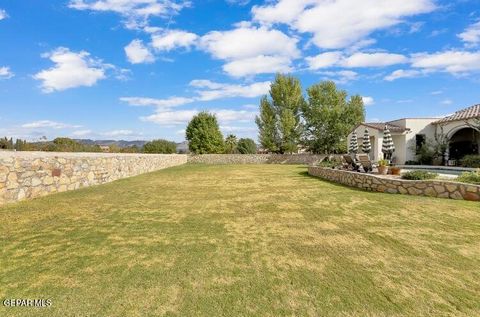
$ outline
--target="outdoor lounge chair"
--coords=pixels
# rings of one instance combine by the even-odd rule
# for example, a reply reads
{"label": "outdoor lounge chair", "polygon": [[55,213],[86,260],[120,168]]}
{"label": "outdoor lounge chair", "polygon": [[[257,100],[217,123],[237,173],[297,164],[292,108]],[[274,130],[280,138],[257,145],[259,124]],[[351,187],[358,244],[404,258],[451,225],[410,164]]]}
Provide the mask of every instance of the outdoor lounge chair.
{"label": "outdoor lounge chair", "polygon": [[344,166],[344,168],[349,169],[347,170],[359,171],[359,170],[361,166],[349,155],[343,155],[343,160],[345,161]]}
{"label": "outdoor lounge chair", "polygon": [[372,162],[369,157],[368,154],[359,154],[358,153],[357,158],[360,164],[363,168],[366,173],[371,172],[372,172],[375,167],[376,167]]}

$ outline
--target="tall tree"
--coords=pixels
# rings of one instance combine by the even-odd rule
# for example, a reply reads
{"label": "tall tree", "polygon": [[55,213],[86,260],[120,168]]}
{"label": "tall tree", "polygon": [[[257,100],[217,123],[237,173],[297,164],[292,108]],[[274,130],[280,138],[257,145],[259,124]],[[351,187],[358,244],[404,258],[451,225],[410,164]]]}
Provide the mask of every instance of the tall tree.
{"label": "tall tree", "polygon": [[189,147],[190,151],[196,154],[201,154],[222,153],[224,150],[224,145],[223,136],[220,131],[216,116],[207,112],[201,112],[192,118],[186,129],[186,138],[189,142]]}
{"label": "tall tree", "polygon": [[256,121],[259,128],[259,140],[263,147],[271,152],[286,153],[297,152],[302,132],[302,127],[300,113],[304,102],[300,81],[295,77],[278,74],[275,79],[270,88],[270,100],[266,97],[262,98],[260,105],[260,116],[257,116]]}
{"label": "tall tree", "polygon": [[318,153],[337,153],[346,151],[347,136],[350,131],[358,124],[364,121],[365,117],[365,111],[362,97],[358,95],[352,96],[347,100],[348,95],[346,91],[337,89],[335,83],[331,81],[326,81],[315,85],[307,89],[308,100],[302,108],[305,127],[304,136],[304,143],[311,152]]}
{"label": "tall tree", "polygon": [[235,135],[231,134],[227,136],[225,140],[225,153],[229,154],[233,154],[237,152],[237,142],[238,144],[237,138]]}
{"label": "tall tree", "polygon": [[255,154],[257,150],[256,144],[255,144],[254,140],[253,140],[249,138],[241,138],[238,142],[237,148],[238,148],[239,153],[244,154]]}

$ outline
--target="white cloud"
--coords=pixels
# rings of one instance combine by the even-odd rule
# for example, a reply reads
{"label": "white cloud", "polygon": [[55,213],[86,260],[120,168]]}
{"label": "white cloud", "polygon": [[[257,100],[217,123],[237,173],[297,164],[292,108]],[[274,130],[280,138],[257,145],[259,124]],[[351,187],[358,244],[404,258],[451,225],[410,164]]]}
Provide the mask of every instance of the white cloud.
{"label": "white cloud", "polygon": [[364,96],[362,97],[364,105],[366,106],[373,105],[375,102],[373,97],[368,96]]}
{"label": "white cloud", "polygon": [[9,67],[3,66],[5,67],[0,67],[0,80],[5,79],[9,79],[13,77],[14,77],[15,74],[11,71]]}
{"label": "white cloud", "polygon": [[307,57],[306,60],[308,64],[310,69],[315,70],[317,70],[323,68],[328,68],[334,66],[338,64],[342,58],[342,53],[338,51],[333,51],[335,52],[328,52],[322,53],[316,56],[311,57]]}
{"label": "white cloud", "polygon": [[254,119],[257,114],[257,112],[248,111],[244,110],[233,110],[223,109],[219,109],[217,110],[213,110],[212,112],[216,114],[217,117],[220,122],[229,122],[233,121],[242,122],[253,122]]}
{"label": "white cloud", "polygon": [[310,69],[315,70],[337,66],[348,68],[375,67],[384,67],[408,62],[408,58],[403,55],[383,52],[371,53],[361,53],[359,52],[349,56],[344,56],[340,51],[333,51],[331,52],[325,52],[313,57],[307,57],[306,60]]}
{"label": "white cloud", "polygon": [[441,103],[443,105],[449,105],[453,104],[453,101],[449,99],[444,99],[446,100],[442,100]]}
{"label": "white cloud", "polygon": [[7,12],[3,9],[0,9],[0,20],[6,19],[8,16]]}
{"label": "white cloud", "polygon": [[458,35],[459,38],[469,46],[475,46],[479,44],[480,44],[480,21],[476,23],[471,25],[463,32],[459,34]]}
{"label": "white cloud", "polygon": [[344,70],[340,71],[329,71],[319,72],[319,74],[325,76],[325,79],[329,80],[333,80],[335,82],[340,84],[344,84],[358,79],[358,73],[348,70]]}
{"label": "white cloud", "polygon": [[297,47],[298,39],[289,36],[278,30],[271,29],[266,27],[255,27],[247,23],[238,23],[235,29],[221,32],[217,31],[209,32],[200,39],[199,44],[199,48],[209,53],[215,58],[227,61],[223,68],[226,73],[232,76],[237,77],[267,73],[274,73],[278,71],[285,72],[291,70],[291,64],[292,60],[300,56],[300,52]]}
{"label": "white cloud", "polygon": [[76,137],[82,137],[88,135],[90,135],[94,132],[91,130],[77,130],[72,132],[72,135]]}
{"label": "white cloud", "polygon": [[438,95],[443,94],[443,91],[441,90],[436,90],[438,91],[433,91],[429,94],[434,95]]}
{"label": "white cloud", "polygon": [[228,84],[218,83],[207,80],[194,80],[190,82],[190,86],[195,87],[200,89],[197,91],[198,95],[197,99],[203,101],[207,101],[226,98],[241,97],[248,98],[252,98],[267,94],[270,88],[270,81],[262,82],[258,82],[247,85],[242,85]]}
{"label": "white cloud", "polygon": [[265,27],[252,27],[242,26],[232,30],[223,32],[217,31],[210,32],[201,38],[200,47],[212,54],[215,58],[227,60],[242,59],[254,57],[261,55],[297,57],[300,55],[296,45],[298,40],[290,37],[280,31],[269,29]]}
{"label": "white cloud", "polygon": [[199,112],[196,110],[181,110],[179,111],[168,111],[158,112],[149,116],[141,117],[142,121],[152,122],[157,124],[166,125],[179,125],[184,124],[191,120],[191,118]]}
{"label": "white cloud", "polygon": [[82,126],[78,125],[74,125],[58,122],[47,120],[39,120],[21,125],[22,128],[32,129],[43,128],[59,129],[74,128],[78,128]]}
{"label": "white cloud", "polygon": [[145,63],[152,63],[155,59],[153,55],[150,51],[148,47],[144,46],[143,42],[139,39],[135,39],[130,42],[124,49],[126,55],[130,63],[134,64]]}
{"label": "white cloud", "polygon": [[179,97],[172,97],[165,99],[146,98],[142,97],[121,97],[120,100],[127,103],[132,106],[154,106],[162,108],[169,108],[184,105],[192,102],[196,99],[191,98]]}
{"label": "white cloud", "polygon": [[422,75],[422,72],[417,70],[408,70],[401,69],[393,71],[391,74],[390,74],[383,78],[388,81],[393,81],[402,78],[411,78],[418,77]]}
{"label": "white cloud", "polygon": [[49,69],[43,70],[33,76],[37,80],[42,81],[42,90],[47,93],[83,86],[91,87],[99,80],[106,78],[105,72],[107,68],[111,68],[113,65],[103,64],[101,61],[90,58],[90,54],[86,51],[72,52],[68,48],[60,47],[49,53],[41,56],[50,59],[55,65]]}
{"label": "white cloud", "polygon": [[344,48],[364,39],[374,32],[399,24],[407,17],[433,11],[435,7],[434,0],[365,0],[361,1],[341,0],[279,0],[272,4],[261,6],[255,6],[252,10],[255,20],[265,24],[284,23],[300,32],[313,34],[313,43],[319,47],[329,49]]}
{"label": "white cloud", "polygon": [[114,131],[103,132],[102,135],[111,137],[126,136],[130,136],[135,134],[135,132],[131,130],[112,130]]}
{"label": "white cloud", "polygon": [[425,53],[421,53],[412,55],[412,67],[419,68],[429,71],[436,71],[447,72],[453,74],[469,73],[471,72],[480,71],[480,52],[456,51],[452,50],[450,51],[438,52],[433,54]]}
{"label": "white cloud", "polygon": [[86,10],[104,12],[114,12],[121,15],[125,18],[125,24],[127,28],[142,28],[148,25],[148,20],[151,16],[168,17],[174,14],[176,14],[184,8],[190,6],[190,1],[164,0],[71,0],[68,7],[79,10]]}
{"label": "white cloud", "polygon": [[382,67],[389,66],[397,64],[406,63],[408,60],[408,58],[404,56],[399,54],[385,53],[356,53],[348,57],[343,60],[342,65],[344,67],[350,68],[363,67]]}
{"label": "white cloud", "polygon": [[159,51],[169,51],[179,47],[184,48],[189,48],[195,44],[198,38],[196,34],[180,30],[169,30],[163,33],[152,35],[152,41],[151,43],[152,47]]}
{"label": "white cloud", "polygon": [[259,56],[248,58],[235,60],[222,66],[224,71],[231,76],[236,77],[242,77],[252,75],[267,73],[287,73],[292,71],[291,62],[292,62],[289,57],[279,56],[269,56],[259,55]]}
{"label": "white cloud", "polygon": [[[169,126],[180,125],[188,123],[192,118],[192,117],[200,112],[194,109],[192,110],[164,111],[160,110],[150,116],[142,117],[141,118],[142,121],[152,122],[158,124]],[[235,122],[246,122],[253,121],[257,112],[242,110],[218,109],[214,109],[210,111],[210,112],[216,115],[218,120],[220,123]]]}

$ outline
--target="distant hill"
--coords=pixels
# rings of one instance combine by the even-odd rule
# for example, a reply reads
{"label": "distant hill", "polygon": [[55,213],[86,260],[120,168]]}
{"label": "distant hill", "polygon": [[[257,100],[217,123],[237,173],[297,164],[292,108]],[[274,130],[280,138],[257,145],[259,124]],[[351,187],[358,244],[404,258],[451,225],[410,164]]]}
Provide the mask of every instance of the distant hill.
{"label": "distant hill", "polygon": [[[142,148],[144,144],[149,141],[143,140],[128,141],[122,140],[102,140],[80,139],[74,139],[79,143],[87,145],[95,145],[108,146],[115,145],[121,148],[136,146],[139,148]],[[189,153],[188,146],[188,141],[184,141],[177,144],[177,153]]]}
{"label": "distant hill", "polygon": [[115,145],[121,148],[136,146],[140,148],[146,143],[149,141],[141,140],[130,141],[120,140],[102,140],[80,139],[75,139],[76,142],[87,145],[97,145],[108,146]]}

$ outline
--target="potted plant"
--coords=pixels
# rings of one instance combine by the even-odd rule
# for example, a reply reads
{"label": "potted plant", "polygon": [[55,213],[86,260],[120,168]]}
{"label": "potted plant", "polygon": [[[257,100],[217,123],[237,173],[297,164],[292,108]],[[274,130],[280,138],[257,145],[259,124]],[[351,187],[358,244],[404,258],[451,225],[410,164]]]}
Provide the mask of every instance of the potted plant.
{"label": "potted plant", "polygon": [[388,161],[384,159],[378,161],[378,173],[382,175],[386,175],[388,172]]}
{"label": "potted plant", "polygon": [[390,170],[389,172],[393,175],[400,175],[401,171],[401,168],[396,166],[392,166],[391,165]]}

